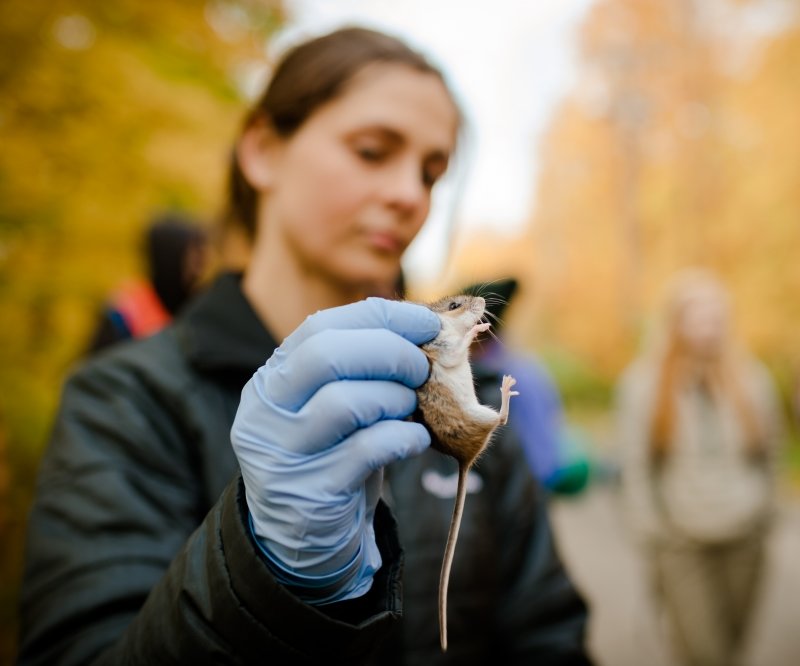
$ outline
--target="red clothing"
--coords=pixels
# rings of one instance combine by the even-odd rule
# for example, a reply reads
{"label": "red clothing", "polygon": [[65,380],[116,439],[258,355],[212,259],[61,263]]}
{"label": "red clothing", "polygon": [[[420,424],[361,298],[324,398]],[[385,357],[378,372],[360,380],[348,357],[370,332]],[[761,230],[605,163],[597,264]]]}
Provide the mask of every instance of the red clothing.
{"label": "red clothing", "polygon": [[132,337],[137,338],[153,334],[168,324],[172,318],[171,314],[165,308],[151,284],[143,280],[126,282],[114,296],[112,302],[112,307],[117,310],[122,317]]}

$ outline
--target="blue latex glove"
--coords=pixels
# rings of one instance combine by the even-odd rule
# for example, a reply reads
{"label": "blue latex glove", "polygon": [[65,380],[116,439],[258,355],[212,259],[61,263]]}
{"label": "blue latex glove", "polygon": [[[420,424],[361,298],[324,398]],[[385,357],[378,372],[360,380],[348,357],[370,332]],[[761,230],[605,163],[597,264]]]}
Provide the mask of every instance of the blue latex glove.
{"label": "blue latex glove", "polygon": [[415,389],[427,379],[430,364],[417,346],[435,337],[441,325],[437,316],[424,306],[373,298],[349,305],[321,311],[307,318],[283,343],[245,386],[230,436],[242,471],[253,532],[279,580],[308,602],[320,604],[362,596],[370,587],[381,560],[374,538],[373,519],[382,484],[382,466],[423,451],[430,445],[430,435],[422,425],[404,420],[416,409]]}

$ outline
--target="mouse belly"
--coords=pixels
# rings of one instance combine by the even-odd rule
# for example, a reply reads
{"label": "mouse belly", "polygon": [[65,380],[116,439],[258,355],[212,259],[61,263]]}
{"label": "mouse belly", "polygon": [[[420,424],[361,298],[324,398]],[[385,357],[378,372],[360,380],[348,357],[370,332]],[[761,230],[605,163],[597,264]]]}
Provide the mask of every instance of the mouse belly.
{"label": "mouse belly", "polygon": [[418,395],[418,411],[421,415],[421,420],[431,433],[433,448],[454,458],[459,462],[470,463],[484,450],[493,431],[498,423],[497,413],[490,408],[479,404],[471,405],[466,409],[446,392],[434,394],[430,391],[419,390]]}

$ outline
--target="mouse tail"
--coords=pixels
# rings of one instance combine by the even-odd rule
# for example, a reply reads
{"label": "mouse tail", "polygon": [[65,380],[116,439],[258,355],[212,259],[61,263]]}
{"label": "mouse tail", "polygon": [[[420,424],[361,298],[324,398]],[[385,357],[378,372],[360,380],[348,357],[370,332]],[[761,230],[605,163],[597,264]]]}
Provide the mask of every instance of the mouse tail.
{"label": "mouse tail", "polygon": [[440,641],[442,652],[447,652],[447,602],[449,579],[466,497],[466,479],[468,468],[459,465],[457,493],[441,570],[439,590],[439,609]]}

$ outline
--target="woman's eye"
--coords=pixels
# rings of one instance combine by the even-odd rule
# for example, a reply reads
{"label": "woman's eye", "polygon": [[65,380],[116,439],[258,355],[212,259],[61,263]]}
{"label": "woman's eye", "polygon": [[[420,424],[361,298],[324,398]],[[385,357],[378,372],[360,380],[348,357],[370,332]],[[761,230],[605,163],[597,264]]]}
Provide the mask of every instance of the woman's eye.
{"label": "woman's eye", "polygon": [[367,162],[379,162],[385,157],[385,151],[381,148],[370,146],[362,146],[356,148],[357,155]]}
{"label": "woman's eye", "polygon": [[449,310],[451,311],[455,310],[459,308],[459,303],[454,301],[449,304]]}
{"label": "woman's eye", "polygon": [[437,182],[444,173],[447,167],[447,161],[436,159],[423,167],[422,176],[422,180],[425,185],[430,188]]}

